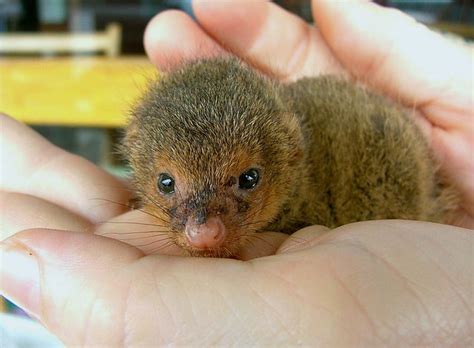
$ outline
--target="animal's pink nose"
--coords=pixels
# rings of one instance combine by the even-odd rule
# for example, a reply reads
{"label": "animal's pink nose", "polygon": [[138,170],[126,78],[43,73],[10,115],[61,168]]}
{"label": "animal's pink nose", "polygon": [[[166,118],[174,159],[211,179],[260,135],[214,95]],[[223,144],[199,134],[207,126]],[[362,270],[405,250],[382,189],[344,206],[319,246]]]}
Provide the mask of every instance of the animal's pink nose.
{"label": "animal's pink nose", "polygon": [[226,237],[227,232],[225,227],[222,221],[219,217],[209,217],[204,224],[197,224],[193,219],[189,219],[186,225],[185,230],[185,234],[190,245],[196,248],[202,249],[209,248],[215,248],[220,246],[224,241]]}

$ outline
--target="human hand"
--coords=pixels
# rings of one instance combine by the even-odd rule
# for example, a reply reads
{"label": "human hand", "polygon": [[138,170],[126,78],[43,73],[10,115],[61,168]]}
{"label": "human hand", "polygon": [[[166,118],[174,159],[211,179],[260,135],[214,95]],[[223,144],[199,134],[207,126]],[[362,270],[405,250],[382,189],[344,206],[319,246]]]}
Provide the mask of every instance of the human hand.
{"label": "human hand", "polygon": [[314,239],[315,226],[297,232],[274,256],[245,261],[153,255],[145,256],[141,251],[124,243],[92,234],[50,230],[29,230],[17,234],[1,246],[2,272],[2,293],[26,309],[68,346],[159,346],[163,345],[206,346],[212,345],[267,346],[295,344],[306,346],[467,346],[472,343],[473,285],[472,258],[474,235],[468,230],[445,225],[405,221],[374,221],[343,226]]}
{"label": "human hand", "polygon": [[71,154],[53,145],[25,125],[5,115],[0,114],[0,157],[2,161],[0,180],[0,210],[2,227],[1,232],[2,240],[21,230],[31,228],[46,228],[92,232],[95,225],[121,214],[127,210],[123,205],[130,198],[130,191],[125,184],[82,158]]}
{"label": "human hand", "polygon": [[[57,231],[29,231],[18,234],[2,247],[4,251],[19,246],[28,250],[23,258],[13,258],[10,252],[2,255],[2,292],[34,314],[52,331],[69,344],[156,344],[160,342],[216,344],[237,343],[271,344],[277,342],[323,343],[328,345],[403,344],[438,344],[467,345],[472,338],[469,325],[473,309],[469,294],[472,275],[469,256],[473,246],[471,233],[453,227],[413,222],[370,222],[346,226],[328,233],[320,239],[315,239],[313,227],[299,232],[282,245],[279,255],[247,262],[195,259],[158,256],[144,256],[142,252],[122,243],[92,235]],[[60,208],[65,207],[81,216],[91,208],[82,204],[98,194],[93,190],[75,205],[70,197],[58,198],[53,195]],[[39,261],[41,271],[40,282],[35,281],[33,272],[26,272],[30,256]],[[111,205],[102,216],[91,218],[92,223],[114,217],[119,213]],[[71,230],[81,230],[81,223],[88,227],[91,223],[64,217],[65,224],[79,221],[75,228],[57,227]],[[32,181],[24,192],[32,193],[41,182]],[[92,170],[90,177],[93,182],[103,175]],[[126,202],[128,198],[113,197],[108,200]],[[29,166],[25,165],[17,173],[28,173]],[[25,272],[17,273],[19,261]],[[28,148],[20,152],[20,157],[32,150]],[[44,197],[49,195],[39,190]]]}
{"label": "human hand", "polygon": [[198,24],[185,14],[177,11],[162,12],[150,22],[145,35],[145,47],[152,62],[162,70],[173,69],[184,60],[213,56],[231,52],[263,72],[285,81],[291,81],[302,77],[329,73],[344,74],[361,81],[377,91],[401,103],[411,110],[415,120],[420,126],[441,166],[441,173],[460,194],[460,205],[451,223],[474,229],[474,158],[472,154],[474,146],[474,104],[472,96],[472,51],[452,43],[398,11],[381,7],[367,1],[312,1],[313,16],[318,24],[318,30],[270,2],[262,1],[216,1],[200,0],[193,3]]}

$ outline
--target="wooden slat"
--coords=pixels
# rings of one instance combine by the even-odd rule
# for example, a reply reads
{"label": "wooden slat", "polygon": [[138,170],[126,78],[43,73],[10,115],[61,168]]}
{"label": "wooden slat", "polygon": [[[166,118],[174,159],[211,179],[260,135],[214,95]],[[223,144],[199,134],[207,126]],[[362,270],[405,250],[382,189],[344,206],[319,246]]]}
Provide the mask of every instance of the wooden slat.
{"label": "wooden slat", "polygon": [[119,127],[124,126],[127,112],[133,102],[143,90],[147,82],[157,76],[156,70],[149,62],[146,57],[123,57],[119,58],[97,57],[67,58],[60,58],[42,59],[24,58],[6,59],[0,60],[0,111],[8,114],[26,123],[34,125],[89,126],[106,127]]}
{"label": "wooden slat", "polygon": [[57,52],[61,53],[66,52],[88,52],[105,51],[105,47],[108,45],[108,38],[106,34],[71,34],[67,36],[59,34],[36,35],[30,34],[12,34],[0,36],[0,51],[4,53],[26,53],[49,52]]}
{"label": "wooden slat", "polygon": [[104,53],[109,56],[116,56],[120,53],[121,37],[121,26],[117,23],[112,23],[107,26],[105,31],[85,33],[78,32],[44,33],[0,33],[0,53],[5,54],[14,54],[18,55],[25,54],[39,54],[39,53],[56,55],[62,53]]}

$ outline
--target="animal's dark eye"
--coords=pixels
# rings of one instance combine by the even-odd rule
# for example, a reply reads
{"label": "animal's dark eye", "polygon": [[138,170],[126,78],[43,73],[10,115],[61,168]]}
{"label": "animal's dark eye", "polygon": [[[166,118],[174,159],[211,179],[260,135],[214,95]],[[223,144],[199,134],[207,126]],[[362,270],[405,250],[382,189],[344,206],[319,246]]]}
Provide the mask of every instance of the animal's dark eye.
{"label": "animal's dark eye", "polygon": [[239,176],[239,188],[247,190],[255,187],[259,181],[259,173],[258,169],[253,168],[246,171]]}
{"label": "animal's dark eye", "polygon": [[159,191],[163,193],[164,194],[170,194],[174,192],[175,186],[175,182],[174,180],[169,174],[165,173],[161,173],[158,178],[158,182],[157,184]]}

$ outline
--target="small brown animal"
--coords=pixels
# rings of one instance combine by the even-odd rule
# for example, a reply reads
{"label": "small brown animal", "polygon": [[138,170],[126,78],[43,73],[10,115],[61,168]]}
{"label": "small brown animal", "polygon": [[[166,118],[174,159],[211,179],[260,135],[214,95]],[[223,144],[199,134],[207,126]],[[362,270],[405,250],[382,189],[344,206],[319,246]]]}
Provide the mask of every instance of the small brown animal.
{"label": "small brown animal", "polygon": [[232,58],[219,58],[193,62],[153,83],[132,111],[122,149],[134,172],[134,184],[145,210],[169,227],[170,239],[193,255],[231,257],[257,232],[267,230],[291,233],[305,226],[317,224],[333,227],[357,221],[377,219],[407,219],[441,221],[447,212],[446,194],[436,177],[436,168],[421,133],[401,108],[384,98],[343,79],[332,76],[305,78],[290,84],[282,84],[263,76]]}

